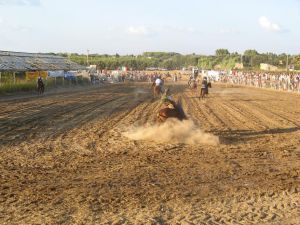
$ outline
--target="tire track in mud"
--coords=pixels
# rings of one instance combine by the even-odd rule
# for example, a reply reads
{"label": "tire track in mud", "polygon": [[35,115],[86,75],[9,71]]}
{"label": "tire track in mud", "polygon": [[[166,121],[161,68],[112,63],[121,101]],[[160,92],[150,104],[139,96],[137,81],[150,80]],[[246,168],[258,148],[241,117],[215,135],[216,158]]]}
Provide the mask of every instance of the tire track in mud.
{"label": "tire track in mud", "polygon": [[140,124],[144,124],[148,123],[152,118],[153,120],[152,116],[153,118],[155,113],[156,116],[156,109],[158,104],[152,99],[153,100],[148,100],[145,102],[143,102],[134,109],[131,114],[132,114],[131,118],[129,117],[128,125],[132,125],[136,123]]}
{"label": "tire track in mud", "polygon": [[[9,108],[5,111],[2,111],[0,116],[2,117],[10,113],[15,113],[17,110],[17,113],[22,114],[20,113],[26,112],[31,109],[40,108],[42,108],[49,105],[56,104],[60,103],[60,102],[62,98],[67,99],[68,96],[72,97],[66,101],[72,101],[76,102],[76,101],[81,99],[82,97],[87,98],[87,96],[85,96],[87,90],[87,93],[88,91],[90,97],[94,97],[99,98],[99,94],[110,95],[111,95],[110,91],[115,87],[111,86],[104,86],[100,88],[102,89],[96,88],[88,89],[77,91],[68,91],[56,93],[50,93],[49,95],[41,96],[30,96],[22,97],[15,99],[5,99],[5,97],[2,101],[0,97],[0,104],[2,104],[4,109],[5,108]],[[22,106],[22,109],[19,104],[20,102]],[[51,103],[47,103],[47,101],[51,101]],[[130,85],[128,88],[132,88]],[[35,105],[30,105],[30,104],[34,104]]]}
{"label": "tire track in mud", "polygon": [[[81,132],[75,130],[75,135],[71,132],[72,135],[63,132],[63,129],[59,134],[55,134],[56,139],[55,144],[56,142],[55,147],[57,148],[66,149],[73,148],[71,147],[75,144],[79,146],[84,149],[87,146],[83,146],[85,145],[93,142],[93,140],[99,140],[97,141],[106,143],[108,139],[109,138],[105,135],[111,130],[115,128],[114,127],[118,125],[119,121],[120,121],[130,112],[125,112],[111,118],[105,122],[106,121],[101,121],[100,126],[102,127],[96,127],[98,126],[90,127],[96,129],[96,133],[92,134],[90,130],[91,129],[81,131]],[[72,164],[71,163],[73,159],[72,157],[67,157],[69,158],[64,158],[60,159],[65,165],[70,164]],[[117,107],[110,111],[113,114],[115,110],[117,110],[123,106],[127,104],[127,102],[120,101],[120,103]],[[49,137],[49,141],[50,141],[54,138],[53,137]],[[78,140],[81,140],[79,144]],[[100,128],[99,130],[96,128]]]}
{"label": "tire track in mud", "polygon": [[[87,102],[87,108],[80,108],[54,119],[54,124],[45,124],[53,127],[62,122],[56,136],[50,129],[45,140],[37,139],[19,146],[8,146],[1,154],[0,166],[2,170],[3,187],[0,183],[0,205],[3,209],[0,224],[33,224],[37,223],[60,224],[102,224],[106,223],[111,224],[223,224],[281,224],[298,223],[300,202],[299,167],[300,152],[297,148],[298,140],[288,142],[285,138],[298,139],[297,133],[280,133],[266,137],[262,131],[275,119],[274,127],[280,118],[266,113],[264,108],[256,112],[256,106],[242,100],[244,95],[240,98],[229,93],[221,97],[212,93],[206,101],[188,97],[193,93],[174,93],[175,98],[182,96],[183,106],[195,122],[202,123],[205,128],[222,133],[225,129],[241,127],[236,131],[227,131],[227,136],[234,137],[245,128],[247,133],[253,132],[253,140],[242,139],[243,142],[234,142],[212,147],[199,145],[192,146],[168,143],[157,144],[152,142],[128,140],[122,136],[122,130],[136,123],[144,124],[153,120],[160,105],[160,101],[151,101],[149,95],[134,97],[131,93],[109,97],[102,94],[98,101]],[[270,121],[264,122],[264,116],[258,120],[260,113],[270,117]],[[88,91],[83,97],[76,100],[90,100]],[[264,107],[273,111],[271,102]],[[282,114],[275,106],[274,112]],[[110,101],[108,104],[100,105],[105,101]],[[290,117],[292,121],[297,117]]]}
{"label": "tire track in mud", "polygon": [[[300,124],[298,123],[299,119],[299,115],[294,115],[280,109],[277,108],[279,107],[272,107],[273,110],[272,111],[268,108],[265,107],[258,103],[253,102],[249,103],[253,106],[253,108],[259,109],[263,111],[267,114],[269,114],[271,118],[273,118],[278,121],[279,124],[284,125],[281,123],[285,122],[287,126],[291,126],[300,127]],[[298,122],[295,122],[296,121]]]}
{"label": "tire track in mud", "polygon": [[280,128],[280,124],[267,116],[265,110],[259,110],[248,104],[243,104],[235,103],[242,107],[248,112],[254,116],[251,116],[257,118],[257,120],[262,122],[261,124],[266,128],[268,129],[275,128],[279,126]]}
{"label": "tire track in mud", "polygon": [[[253,129],[256,130],[262,130],[279,129],[290,128],[291,126],[291,124],[284,126],[284,125],[281,120],[282,119],[274,119],[274,115],[273,112],[267,112],[270,111],[268,108],[265,108],[261,110],[257,110],[258,107],[250,107],[245,105],[247,104],[240,102],[235,102],[235,104],[246,112],[247,112],[249,118],[252,118],[253,123],[257,123],[261,128]],[[291,122],[293,127],[295,127],[296,124],[292,121],[287,119],[288,123]],[[263,119],[267,117],[269,119],[265,120]],[[256,112],[252,111],[256,108]],[[278,116],[281,118],[284,120],[284,117],[282,117]],[[268,116],[271,114],[273,114],[273,116]]]}
{"label": "tire track in mud", "polygon": [[216,115],[214,111],[207,109],[206,108],[203,102],[197,98],[191,98],[188,94],[184,93],[184,98],[187,103],[187,112],[192,118],[192,119],[203,127],[208,130],[216,130],[221,127],[225,125],[224,121],[223,121]]}
{"label": "tire track in mud", "polygon": [[[17,123],[23,124],[21,125],[27,124],[33,121],[39,120],[45,118],[51,117],[54,118],[70,112],[78,109],[86,107],[90,104],[94,104],[93,103],[89,103],[85,105],[71,104],[70,105],[70,106],[65,107],[65,106],[61,109],[57,109],[57,106],[46,110],[46,113],[45,111],[41,111],[37,113],[33,114],[30,114],[30,118],[25,117],[25,119],[22,119],[22,117],[20,121],[13,122],[15,123],[13,124]],[[51,112],[55,111],[58,110],[58,112],[51,114]],[[20,124],[17,124],[17,125],[18,126]],[[6,123],[9,124],[9,123],[10,122]],[[16,128],[11,128],[14,129]]]}
{"label": "tire track in mud", "polygon": [[[213,95],[205,104],[206,108],[207,108],[211,111],[209,112],[214,112],[216,115],[229,130],[250,130],[257,127],[253,126],[253,121],[248,119],[246,112],[242,111],[232,104],[229,103],[228,99],[225,98],[227,97],[223,97],[220,95]],[[258,125],[257,122],[256,125]]]}
{"label": "tire track in mud", "polygon": [[144,124],[156,122],[156,116],[159,110],[162,106],[162,104],[160,98],[156,99],[152,98],[148,100],[147,101],[147,102],[142,105],[139,105],[133,113],[133,115],[134,121],[130,121],[132,122],[136,122],[139,124],[144,125]]}
{"label": "tire track in mud", "polygon": [[[224,111],[225,111],[227,116],[225,117],[226,119],[234,117],[234,120],[229,122],[230,125],[233,121],[238,119],[239,123],[234,122],[235,126],[243,125],[242,126],[246,125],[246,129],[251,128],[249,129],[254,128],[255,130],[255,126],[257,126],[261,128],[265,128],[269,127],[267,126],[263,123],[265,121],[261,119],[260,113],[259,115],[253,113],[256,111],[255,107],[251,108],[248,107],[244,107],[251,101],[242,102],[245,98],[248,99],[248,95],[244,95],[240,96],[239,93],[232,93],[229,97],[227,92],[225,91],[226,94],[221,94],[223,93],[218,94],[218,96],[219,100],[217,100],[218,104],[222,107],[223,111],[219,110],[221,118],[222,117],[224,117],[223,112]],[[254,123],[256,125],[253,127],[251,127],[250,123]],[[232,96],[233,95],[236,97],[232,98]],[[260,123],[259,123],[255,121],[260,121]]]}
{"label": "tire track in mud", "polygon": [[[257,109],[260,113],[264,114],[268,117],[273,118],[275,122],[280,121],[278,125],[285,121],[285,120],[289,122],[295,126],[300,126],[294,122],[297,121],[298,113],[293,106],[293,104],[284,104],[291,100],[289,93],[285,93],[278,95],[274,99],[274,95],[278,92],[271,92],[267,90],[255,89],[250,89],[249,97],[248,95],[238,99],[238,97],[228,101],[228,102],[232,103],[232,100],[240,106],[247,105],[252,105],[252,110]],[[261,117],[255,117],[263,123],[266,120],[261,120]],[[293,97],[294,103],[299,102],[298,99]],[[292,120],[286,117],[287,115],[291,116]],[[270,107],[266,107],[267,104]],[[251,116],[251,114],[248,115]]]}
{"label": "tire track in mud", "polygon": [[[259,224],[272,224],[282,218],[284,222],[285,218],[298,215],[297,209],[300,204],[292,198],[299,198],[298,194],[293,192],[287,192],[276,194],[266,191],[268,192],[254,193],[248,193],[243,196],[235,196],[230,200],[219,198],[211,199],[210,206],[207,206],[205,201],[201,204],[197,203],[192,203],[186,210],[186,216],[180,220],[182,220],[187,223],[198,224]],[[279,203],[286,199],[284,204]],[[288,212],[288,216],[285,215],[284,211]],[[236,205],[233,208],[232,205]]]}
{"label": "tire track in mud", "polygon": [[[33,113],[30,111],[27,110],[31,108],[30,107],[26,108],[18,109],[17,113],[19,114],[20,112],[20,114],[24,112],[25,111],[27,111],[27,115],[25,114],[24,116],[30,115],[32,117],[45,113],[45,111],[43,111],[44,107],[45,106],[49,106],[47,105],[36,105],[32,107],[34,108],[38,107],[42,109],[43,110],[41,110],[37,113]],[[47,112],[49,109],[49,111],[58,108],[56,107],[61,107],[61,103],[63,102],[55,102],[50,104],[55,106],[48,109],[47,107]],[[68,113],[68,107],[64,106],[62,109],[67,111]],[[68,100],[68,102],[73,103],[77,102],[75,101],[77,100]],[[14,113],[16,111],[14,110],[10,111]]]}
{"label": "tire track in mud", "polygon": [[38,105],[36,102],[35,105],[31,106],[27,106],[23,105],[22,106],[21,105],[22,109],[18,104],[15,109],[11,109],[7,111],[2,111],[0,115],[0,124],[4,123],[2,121],[1,123],[1,118],[4,118],[8,116],[13,113],[15,115],[20,115],[29,111],[29,110],[33,110],[33,111],[38,109],[41,108],[48,107],[57,104],[57,102],[53,102],[49,103],[46,103]]}
{"label": "tire track in mud", "polygon": [[108,144],[103,147],[105,149],[109,149],[114,152],[119,150],[115,149],[115,145],[124,150],[133,148],[134,149],[146,149],[150,146],[155,147],[164,146],[164,144],[151,143],[147,142],[140,142],[128,139],[123,136],[123,132],[127,131],[128,128],[132,128],[132,126],[143,126],[149,123],[151,124],[156,123],[156,115],[161,106],[161,101],[159,100],[151,99],[151,97],[146,97],[132,108],[132,109],[124,114],[118,115],[115,117],[111,117],[109,123],[102,123],[101,128],[102,132],[99,133],[99,143],[103,139],[102,144],[106,140],[113,140],[114,145]]}
{"label": "tire track in mud", "polygon": [[[289,98],[284,99],[279,96],[277,98],[273,99],[268,99],[264,95],[265,99],[264,97],[262,100],[253,101],[255,100],[249,101],[253,103],[254,102],[257,104],[265,106],[266,104],[267,103],[271,105],[273,109],[274,109],[277,111],[281,111],[296,116],[300,111],[294,111],[297,110],[296,105],[300,105],[300,101],[296,98],[293,98],[293,102],[291,105],[291,99]],[[288,104],[285,104],[286,103]]]}
{"label": "tire track in mud", "polygon": [[[9,120],[6,119],[6,122],[0,124],[3,126],[1,128],[6,126],[15,125],[23,125],[27,123],[29,123],[35,120],[38,120],[43,119],[44,116],[45,118],[49,116],[48,113],[51,111],[56,111],[58,107],[57,108],[57,103],[55,103],[54,106],[46,109],[43,108],[43,110],[36,113],[34,113],[28,112],[27,115],[26,114],[18,118],[14,118]],[[68,112],[77,107],[69,106],[71,107],[63,107],[64,112]],[[30,118],[26,117],[26,116],[30,116]],[[59,111],[63,111],[62,110],[60,110],[58,108]],[[44,122],[42,121],[41,121],[39,122]],[[70,110],[67,109],[69,108]],[[83,107],[82,105],[81,107]],[[57,116],[57,113],[56,114]]]}
{"label": "tire track in mud", "polygon": [[[108,140],[114,140],[116,135],[114,129],[123,125],[122,121],[132,117],[135,111],[148,96],[143,97],[132,102],[132,96],[128,94],[124,96],[111,99],[110,101],[100,105],[96,105],[97,111],[92,108],[85,112],[86,116],[79,121],[75,120],[76,124],[90,121],[82,127],[77,127],[66,134],[66,125],[64,125],[62,129],[47,137],[46,141],[52,143],[53,148],[64,149],[73,149],[75,152],[66,156],[61,156],[56,159],[56,164],[63,163],[65,166],[72,165],[72,161],[76,161],[76,154],[80,151],[79,155],[87,153],[96,148],[101,148],[106,151],[111,151],[107,146]],[[71,119],[72,123],[70,124],[71,128],[74,126],[74,119]],[[94,115],[99,113],[100,111],[103,113],[100,117]],[[122,134],[117,133],[117,137]],[[55,143],[51,142],[55,138]],[[88,120],[92,117],[92,121]],[[76,120],[76,115],[74,117]],[[118,137],[116,143],[117,143]]]}
{"label": "tire track in mud", "polygon": [[[133,127],[138,126],[142,126],[149,125],[157,123],[156,118],[157,113],[162,106],[160,99],[151,99],[147,98],[146,101],[147,102],[143,101],[132,110],[125,116],[121,116],[121,118],[117,121],[113,118],[111,119],[115,122],[112,127],[109,131],[105,132],[102,138],[103,140],[112,139],[114,140],[114,145],[118,146],[126,152],[128,150],[132,151],[134,149],[144,149],[153,148],[153,149],[162,147],[163,149],[166,147],[166,144],[161,143],[161,144],[156,143],[147,141],[137,141],[129,139],[123,136],[123,132],[125,132]],[[121,151],[112,146],[108,144],[106,148],[115,153]],[[171,144],[167,144],[170,149]]]}
{"label": "tire track in mud", "polygon": [[[8,107],[8,109],[7,110],[2,112],[0,116],[5,115],[16,112],[21,114],[22,113],[27,111],[31,109],[40,108],[42,108],[48,105],[47,101],[51,101],[53,102],[49,105],[60,103],[56,100],[58,99],[58,100],[62,97],[67,97],[65,96],[71,95],[73,99],[83,94],[82,92],[72,92],[70,93],[66,92],[66,93],[47,96],[33,96],[22,98],[17,99],[7,100],[0,101],[0,103],[4,105],[3,107]],[[22,108],[20,108],[19,103],[21,104]],[[29,105],[32,104],[34,105]]]}
{"label": "tire track in mud", "polygon": [[[56,130],[54,135],[56,135],[62,133],[66,130],[84,123],[85,122],[90,122],[97,118],[97,114],[103,113],[106,111],[101,107],[105,107],[105,106],[114,102],[122,102],[123,104],[121,106],[125,104],[123,102],[128,98],[124,97],[116,97],[103,102],[102,102],[98,104],[91,104],[91,106],[87,108],[88,107],[84,107],[84,109],[80,111],[75,111],[77,112],[71,115],[73,116],[66,118],[68,119],[63,120],[64,124],[60,127],[55,127]],[[60,121],[56,121],[56,123],[60,123]],[[55,136],[51,136],[52,139]],[[66,122],[65,120],[69,120]],[[70,122],[68,122],[68,121],[72,121]]]}
{"label": "tire track in mud", "polygon": [[[22,120],[22,118],[23,118],[29,115],[29,116],[33,116],[35,115],[37,116],[43,113],[43,111],[37,110],[40,111],[36,113],[32,113],[36,110],[30,111],[27,110],[31,109],[44,108],[43,106],[39,107],[40,106],[35,106],[31,107],[22,107],[22,109],[17,108],[6,114],[2,114],[2,115],[4,118],[0,120],[3,120],[3,122],[0,122],[0,125],[4,127],[5,126],[19,122],[17,121],[18,119]],[[51,110],[55,108],[57,108],[57,102],[53,102],[55,103],[49,104],[50,108],[46,110]],[[10,119],[11,114],[13,114],[14,118]],[[21,115],[18,117],[16,117],[16,115]],[[23,115],[21,114],[24,113]],[[6,118],[8,117],[9,119]]]}
{"label": "tire track in mud", "polygon": [[237,130],[250,130],[264,128],[258,123],[254,120],[251,120],[251,117],[248,116],[247,111],[242,111],[240,110],[232,104],[231,104],[227,102],[221,102],[219,105],[220,109],[225,117],[226,116],[231,122],[229,123],[235,126],[230,128],[232,129]]}
{"label": "tire track in mud", "polygon": [[[184,91],[183,95],[182,93],[183,99],[182,97],[183,101],[183,106],[186,113],[188,117],[192,119],[195,123],[199,123],[199,121],[201,117],[200,118],[196,118],[195,113],[200,114],[198,110],[196,110],[196,108],[192,105],[191,100],[192,97],[189,96],[190,93],[186,91]],[[211,123],[210,124],[211,126]]]}
{"label": "tire track in mud", "polygon": [[[131,100],[131,96],[125,96],[121,99],[116,100],[117,104],[115,107],[114,107],[105,112],[105,118],[102,118],[101,122],[101,126],[100,130],[102,130],[96,134],[100,138],[106,133],[113,129],[116,125],[122,125],[121,121],[132,117],[137,109],[143,101],[148,98],[147,96],[143,98],[144,100],[140,100],[133,102],[129,101]],[[125,111],[120,113],[119,110],[123,108],[124,106],[125,110]]]}
{"label": "tire track in mud", "polygon": [[[223,111],[224,112],[224,108],[222,108],[222,102],[221,104],[218,102],[214,102],[214,100],[210,101],[212,102],[206,103],[205,104],[205,105],[209,111],[210,112],[215,115],[216,118],[218,118],[222,125],[223,129],[224,130],[226,131],[234,129],[232,127],[231,119],[227,119],[230,118],[229,113],[225,113],[228,116],[224,117]],[[220,130],[219,128],[218,130]]]}
{"label": "tire track in mud", "polygon": [[[113,122],[113,125],[112,125],[110,130],[112,130],[117,124],[124,127],[127,126],[131,126],[135,124],[136,123],[140,124],[144,124],[147,123],[155,111],[155,107],[156,109],[157,105],[153,108],[153,104],[155,103],[149,102],[145,103],[142,107],[141,105],[141,102],[138,103],[131,107],[132,109],[121,115],[116,117],[117,118],[112,118]],[[146,100],[148,98],[147,96]],[[145,115],[144,113],[145,111]]]}
{"label": "tire track in mud", "polygon": [[[73,103],[68,106],[61,109],[56,109],[58,108],[53,106],[51,110],[47,109],[40,112],[32,115],[31,117],[17,122],[16,125],[5,131],[3,128],[4,133],[0,133],[0,137],[4,140],[10,141],[9,136],[15,137],[15,133],[18,133],[23,136],[25,132],[34,127],[42,127],[41,122],[43,123],[43,119],[52,120],[50,127],[55,128],[53,132],[58,134],[58,130],[65,130],[67,127],[64,121],[71,121],[69,127],[74,126],[71,124],[77,124],[73,121],[77,118],[78,123],[86,121],[90,117],[83,114],[94,110],[101,106],[108,104],[123,97],[119,96],[117,97],[107,94],[104,99],[102,99],[98,102],[96,101],[92,101],[86,104],[78,105]],[[59,118],[64,119],[59,126],[54,127],[52,123]],[[64,118],[64,114],[71,114],[72,118]],[[23,134],[19,129],[20,124],[22,124],[23,128]],[[31,126],[24,129],[23,127],[27,125]],[[41,135],[45,135],[45,132],[42,132]],[[107,99],[106,97],[114,97]],[[81,118],[80,115],[84,115]]]}
{"label": "tire track in mud", "polygon": [[263,120],[260,119],[260,118],[253,116],[253,114],[245,108],[243,108],[244,103],[236,101],[233,103],[229,101],[226,102],[223,102],[223,104],[230,108],[240,116],[245,123],[250,124],[248,125],[251,131],[252,130],[256,130],[267,129],[267,127],[263,125]]}

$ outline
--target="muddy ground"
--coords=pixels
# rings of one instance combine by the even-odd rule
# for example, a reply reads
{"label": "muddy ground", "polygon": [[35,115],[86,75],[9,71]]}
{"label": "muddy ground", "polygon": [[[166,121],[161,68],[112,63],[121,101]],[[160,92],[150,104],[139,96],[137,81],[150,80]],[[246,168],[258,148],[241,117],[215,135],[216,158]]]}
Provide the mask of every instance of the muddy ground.
{"label": "muddy ground", "polygon": [[154,123],[156,113],[161,106],[160,101],[153,100],[149,92],[149,85],[141,84],[126,84],[50,94],[41,97],[31,96],[1,97],[0,105],[0,224],[300,224],[300,95],[250,88],[214,85],[207,100],[199,100],[196,93],[178,85],[171,87],[175,98],[181,97],[183,106],[191,121],[204,132],[219,137],[220,145],[179,143],[171,140],[161,143],[150,140],[131,140],[122,133],[134,126],[143,126],[148,123]]}

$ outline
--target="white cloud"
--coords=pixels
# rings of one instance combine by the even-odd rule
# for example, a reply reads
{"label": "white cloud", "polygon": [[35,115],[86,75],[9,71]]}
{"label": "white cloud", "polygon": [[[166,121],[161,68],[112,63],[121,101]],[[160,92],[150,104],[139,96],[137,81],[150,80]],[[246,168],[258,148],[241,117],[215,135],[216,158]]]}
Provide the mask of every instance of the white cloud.
{"label": "white cloud", "polygon": [[36,6],[41,4],[41,1],[39,0],[0,0],[0,5],[12,5],[27,6]]}
{"label": "white cloud", "polygon": [[129,27],[128,27],[126,31],[127,31],[127,33],[134,35],[144,36],[148,36],[151,32],[150,32],[149,28],[148,28],[145,26],[131,26]]}
{"label": "white cloud", "polygon": [[262,28],[268,31],[276,32],[280,32],[283,31],[283,30],[280,25],[276,24],[277,23],[272,23],[267,17],[263,16],[262,15],[259,19],[259,23]]}

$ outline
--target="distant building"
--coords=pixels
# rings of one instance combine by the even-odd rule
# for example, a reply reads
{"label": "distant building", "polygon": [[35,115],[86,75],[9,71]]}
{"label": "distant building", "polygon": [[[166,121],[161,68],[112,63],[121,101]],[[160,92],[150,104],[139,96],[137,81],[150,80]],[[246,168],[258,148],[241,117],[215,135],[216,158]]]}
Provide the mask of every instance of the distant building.
{"label": "distant building", "polygon": [[30,71],[28,72],[35,71],[60,71],[81,70],[85,70],[86,68],[63,57],[49,54],[34,53],[12,52],[4,51],[0,51],[0,72],[25,72]]}
{"label": "distant building", "polygon": [[85,70],[86,68],[61,56],[53,55],[51,54],[33,53],[16,52],[2,51],[0,49],[0,79],[2,72],[9,72],[13,78],[13,82],[16,83],[16,73],[22,74],[23,73],[25,74],[26,80],[35,80],[40,76],[44,78],[51,77],[61,77],[65,76],[64,72],[68,71],[72,71]]}
{"label": "distant building", "polygon": [[270,71],[277,71],[278,69],[278,67],[268,64],[264,63],[263,63],[260,64],[260,68],[261,70]]}

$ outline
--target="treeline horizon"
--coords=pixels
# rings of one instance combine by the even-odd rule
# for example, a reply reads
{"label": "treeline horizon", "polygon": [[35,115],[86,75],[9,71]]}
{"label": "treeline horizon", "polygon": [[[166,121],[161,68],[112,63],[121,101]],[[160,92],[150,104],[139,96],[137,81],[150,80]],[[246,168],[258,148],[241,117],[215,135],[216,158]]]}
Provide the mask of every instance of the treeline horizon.
{"label": "treeline horizon", "polygon": [[145,52],[139,55],[120,55],[117,53],[112,55],[106,54],[90,54],[87,61],[87,54],[69,53],[59,53],[54,55],[60,55],[66,57],[75,62],[82,65],[96,65],[100,69],[106,69],[113,70],[124,66],[134,70],[144,70],[151,67],[156,68],[164,68],[169,70],[180,69],[184,67],[195,66],[204,69],[234,69],[237,63],[243,64],[245,70],[260,70],[260,63],[264,63],[276,66],[281,70],[285,70],[288,67],[296,70],[300,70],[300,55],[294,55],[282,53],[283,54],[277,54],[269,52],[265,53],[260,53],[253,49],[246,50],[243,54],[235,52],[230,52],[226,49],[217,49],[214,55],[206,55],[191,53],[193,54],[182,54],[174,52]]}

